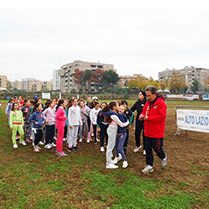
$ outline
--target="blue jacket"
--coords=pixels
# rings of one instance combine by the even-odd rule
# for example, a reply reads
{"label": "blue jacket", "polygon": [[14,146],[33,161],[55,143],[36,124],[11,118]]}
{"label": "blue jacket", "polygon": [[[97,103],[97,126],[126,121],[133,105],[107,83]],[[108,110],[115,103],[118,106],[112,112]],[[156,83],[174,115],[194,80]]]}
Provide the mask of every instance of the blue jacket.
{"label": "blue jacket", "polygon": [[[43,125],[43,121],[45,121],[44,117],[43,116],[42,112],[40,112],[36,110],[31,116],[29,119],[30,123],[33,123],[33,126],[32,127],[36,129],[41,129]],[[35,123],[38,122],[38,124]]]}
{"label": "blue jacket", "polygon": [[[109,116],[114,115],[119,116],[117,117],[121,120],[120,121],[124,123],[127,122],[127,118],[125,114],[123,114],[111,111],[106,111],[108,112],[103,112],[102,115]],[[117,132],[118,134],[123,133],[127,133],[126,128],[127,127],[120,127],[118,124],[118,128]]]}

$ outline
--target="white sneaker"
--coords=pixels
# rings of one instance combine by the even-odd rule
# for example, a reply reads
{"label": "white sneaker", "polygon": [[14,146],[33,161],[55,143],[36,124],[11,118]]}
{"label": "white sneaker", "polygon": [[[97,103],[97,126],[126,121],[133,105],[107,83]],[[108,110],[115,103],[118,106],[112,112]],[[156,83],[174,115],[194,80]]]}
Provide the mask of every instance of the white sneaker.
{"label": "white sneaker", "polygon": [[142,174],[150,173],[154,171],[153,167],[149,165],[148,165],[142,170]]}
{"label": "white sneaker", "polygon": [[142,147],[141,145],[140,147],[136,147],[134,150],[134,152],[138,152]]}
{"label": "white sneaker", "polygon": [[146,150],[143,150],[143,155],[146,155]]}
{"label": "white sneaker", "polygon": [[101,147],[100,150],[102,152],[106,151],[105,150],[104,147]]}
{"label": "white sneaker", "polygon": [[98,143],[100,141],[97,137],[96,140]]}
{"label": "white sneaker", "polygon": [[127,161],[123,161],[122,169],[123,168],[127,168],[128,166],[128,165]]}
{"label": "white sneaker", "polygon": [[52,147],[56,147],[56,144],[52,143],[51,146]]}
{"label": "white sneaker", "polygon": [[67,141],[67,138],[63,138],[63,141]]}
{"label": "white sneaker", "polygon": [[82,142],[82,138],[80,138],[79,140],[80,144]]}
{"label": "white sneaker", "polygon": [[90,139],[87,139],[87,143],[90,143]]}
{"label": "white sneaker", "polygon": [[38,153],[39,151],[40,153],[40,150],[36,145],[34,148],[34,152]]}
{"label": "white sneaker", "polygon": [[110,164],[106,164],[106,168],[110,169],[114,169],[118,168],[118,166],[111,163]]}
{"label": "white sneaker", "polygon": [[40,140],[39,145],[43,145],[45,144],[41,141]]}
{"label": "white sneaker", "polygon": [[161,165],[162,169],[166,167],[167,165],[167,154],[165,158],[161,160]]}
{"label": "white sneaker", "polygon": [[19,145],[15,144],[14,143],[13,148],[17,149],[15,148],[18,148],[18,146]]}
{"label": "white sneaker", "polygon": [[19,143],[22,144],[24,146],[26,146],[26,144],[24,140]]}
{"label": "white sneaker", "polygon": [[113,159],[114,163],[118,163],[122,158],[122,154],[121,156],[120,152],[118,157],[115,157],[114,161]]}
{"label": "white sneaker", "polygon": [[50,144],[48,144],[46,145],[45,146],[46,149],[51,149],[52,147],[52,145]]}

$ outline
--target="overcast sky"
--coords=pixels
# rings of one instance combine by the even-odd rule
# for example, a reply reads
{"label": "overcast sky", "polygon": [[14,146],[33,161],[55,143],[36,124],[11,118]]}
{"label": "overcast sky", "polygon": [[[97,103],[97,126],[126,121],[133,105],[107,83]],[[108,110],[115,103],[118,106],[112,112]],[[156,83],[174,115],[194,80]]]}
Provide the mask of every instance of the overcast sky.
{"label": "overcast sky", "polygon": [[155,79],[158,79],[158,72],[170,68],[182,69],[186,66],[191,66],[209,68],[209,21],[208,8],[198,0],[198,6],[194,4],[188,4],[189,1],[179,4],[166,5],[167,0],[162,4],[155,3],[153,4],[138,2],[138,4],[132,4],[133,1],[125,1],[130,4],[117,4],[113,1],[107,1],[104,5],[95,0],[93,5],[87,4],[78,4],[82,1],[71,2],[71,4],[62,4],[62,0],[58,6],[50,1],[45,1],[41,9],[38,5],[32,7],[25,2],[24,6],[18,3],[12,5],[8,3],[0,6],[0,75],[6,75],[10,81],[19,80],[28,77],[32,77],[43,81],[52,79],[53,73],[53,69],[58,69],[63,65],[78,60],[113,64],[119,75],[124,75],[141,74],[147,77],[151,76]]}

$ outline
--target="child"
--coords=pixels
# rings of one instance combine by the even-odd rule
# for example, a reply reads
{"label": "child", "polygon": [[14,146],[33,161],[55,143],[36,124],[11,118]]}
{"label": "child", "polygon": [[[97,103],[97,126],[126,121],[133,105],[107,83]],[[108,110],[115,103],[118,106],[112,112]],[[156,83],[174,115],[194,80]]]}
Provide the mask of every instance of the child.
{"label": "child", "polygon": [[[116,156],[114,162],[115,164],[123,158],[123,164],[122,168],[126,168],[128,165],[126,158],[125,153],[123,149],[124,143],[127,136],[127,131],[126,127],[121,127],[119,124],[116,139]],[[126,108],[126,107],[122,105],[120,106],[119,106],[117,115],[121,122],[127,122],[127,118],[125,114]],[[119,154],[120,152],[120,156]]]}
{"label": "child", "polygon": [[68,113],[68,121],[69,125],[68,130],[68,147],[69,145],[68,151],[70,152],[75,150],[76,151],[80,149],[77,147],[77,143],[78,129],[80,125],[82,125],[81,115],[80,108],[78,105],[77,99],[73,99],[73,105],[69,108]]}
{"label": "child", "polygon": [[88,129],[89,131],[88,124],[88,119],[90,111],[90,108],[86,105],[85,104],[83,100],[81,100],[79,104],[81,113],[82,125],[81,127],[80,125],[79,135],[80,133],[80,138],[79,142],[83,142],[82,141],[84,138],[84,127],[85,129],[86,135],[88,135]]}
{"label": "child", "polygon": [[46,103],[45,108],[45,112],[44,110],[43,114],[46,120],[45,129],[45,148],[47,149],[51,149],[52,147],[56,147],[56,145],[54,143],[55,127],[55,119],[56,113],[54,108],[55,104],[52,100],[47,100]]}
{"label": "child", "polygon": [[129,121],[130,121],[129,124],[129,125],[126,129],[127,134],[123,147],[125,155],[127,153],[127,149],[129,137],[129,130],[134,121],[134,116],[131,110],[129,109],[128,108],[128,102],[126,100],[122,100],[121,102],[121,106],[122,105],[126,107],[125,113],[124,113]]}
{"label": "child", "polygon": [[94,144],[97,144],[97,140],[96,136],[97,132],[97,124],[96,126],[97,121],[97,117],[98,113],[101,109],[99,104],[100,103],[95,101],[94,104],[94,108],[90,111],[90,115],[91,125],[90,131],[87,138],[87,142],[89,143],[91,139],[92,133],[94,133]]}
{"label": "child", "polygon": [[34,152],[39,153],[41,149],[38,145],[42,138],[43,134],[43,129],[42,131],[43,125],[43,124],[45,120],[43,116],[42,109],[42,105],[38,103],[37,102],[34,106],[34,111],[32,115],[29,120],[31,124],[32,123],[33,123],[32,128],[33,133],[34,131],[34,138],[35,136],[34,143]]}
{"label": "child", "polygon": [[105,122],[104,121],[104,116],[101,115],[102,111],[107,105],[107,103],[106,102],[102,102],[101,106],[102,108],[102,110],[98,113],[97,118],[97,123],[98,131],[100,132],[100,136],[101,146],[100,151],[102,152],[106,151],[104,149],[104,139],[106,136],[106,147],[108,143],[108,139],[107,130],[109,124]]}
{"label": "child", "polygon": [[[117,117],[116,113],[117,109],[117,105],[119,105],[115,102],[110,102],[108,106],[102,111],[102,115],[107,115],[105,122],[106,120],[109,124],[109,126],[107,130],[108,138],[108,144],[106,152],[106,168],[110,169],[114,169],[119,167],[113,163],[116,163],[111,159],[112,157],[112,150],[113,150],[115,146],[116,136],[118,128],[118,125],[120,125],[120,127],[126,127],[129,123],[129,121],[122,123],[118,117]],[[112,114],[115,112],[115,115]],[[110,112],[107,111],[111,111],[111,115]]]}
{"label": "child", "polygon": [[23,128],[24,124],[22,111],[18,109],[20,108],[19,107],[18,103],[13,103],[11,110],[10,117],[10,128],[12,131],[12,136],[13,148],[18,148],[18,145],[16,143],[16,137],[17,131],[19,132],[20,136],[20,144],[24,145],[25,146],[26,144],[24,140],[23,139],[24,135]]}
{"label": "child", "polygon": [[8,103],[5,110],[5,114],[9,115],[8,116],[8,123],[10,126],[10,114],[12,106],[14,102],[15,101],[11,98]]}
{"label": "child", "polygon": [[30,139],[31,132],[31,128],[29,120],[30,116],[30,108],[31,110],[30,104],[30,100],[28,100],[26,99],[24,104],[21,110],[22,110],[23,114],[24,122],[24,131],[26,135],[26,140],[27,142],[31,142]]}
{"label": "child", "polygon": [[64,157],[68,155],[63,152],[63,143],[64,129],[67,117],[66,117],[64,109],[67,105],[67,101],[62,99],[61,100],[60,99],[56,108],[56,118],[55,116],[56,122],[56,127],[58,132],[57,141],[56,146],[57,144],[57,150],[55,154],[60,157]]}

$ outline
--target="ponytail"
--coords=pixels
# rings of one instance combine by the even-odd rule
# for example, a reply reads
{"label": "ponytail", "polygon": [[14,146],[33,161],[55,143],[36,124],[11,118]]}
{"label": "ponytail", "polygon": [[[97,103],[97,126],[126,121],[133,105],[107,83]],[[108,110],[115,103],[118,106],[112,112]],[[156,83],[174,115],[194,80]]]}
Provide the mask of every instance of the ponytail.
{"label": "ponytail", "polygon": [[58,101],[58,105],[57,105],[56,110],[56,112],[61,105],[62,104],[64,103],[64,100],[62,99]]}

